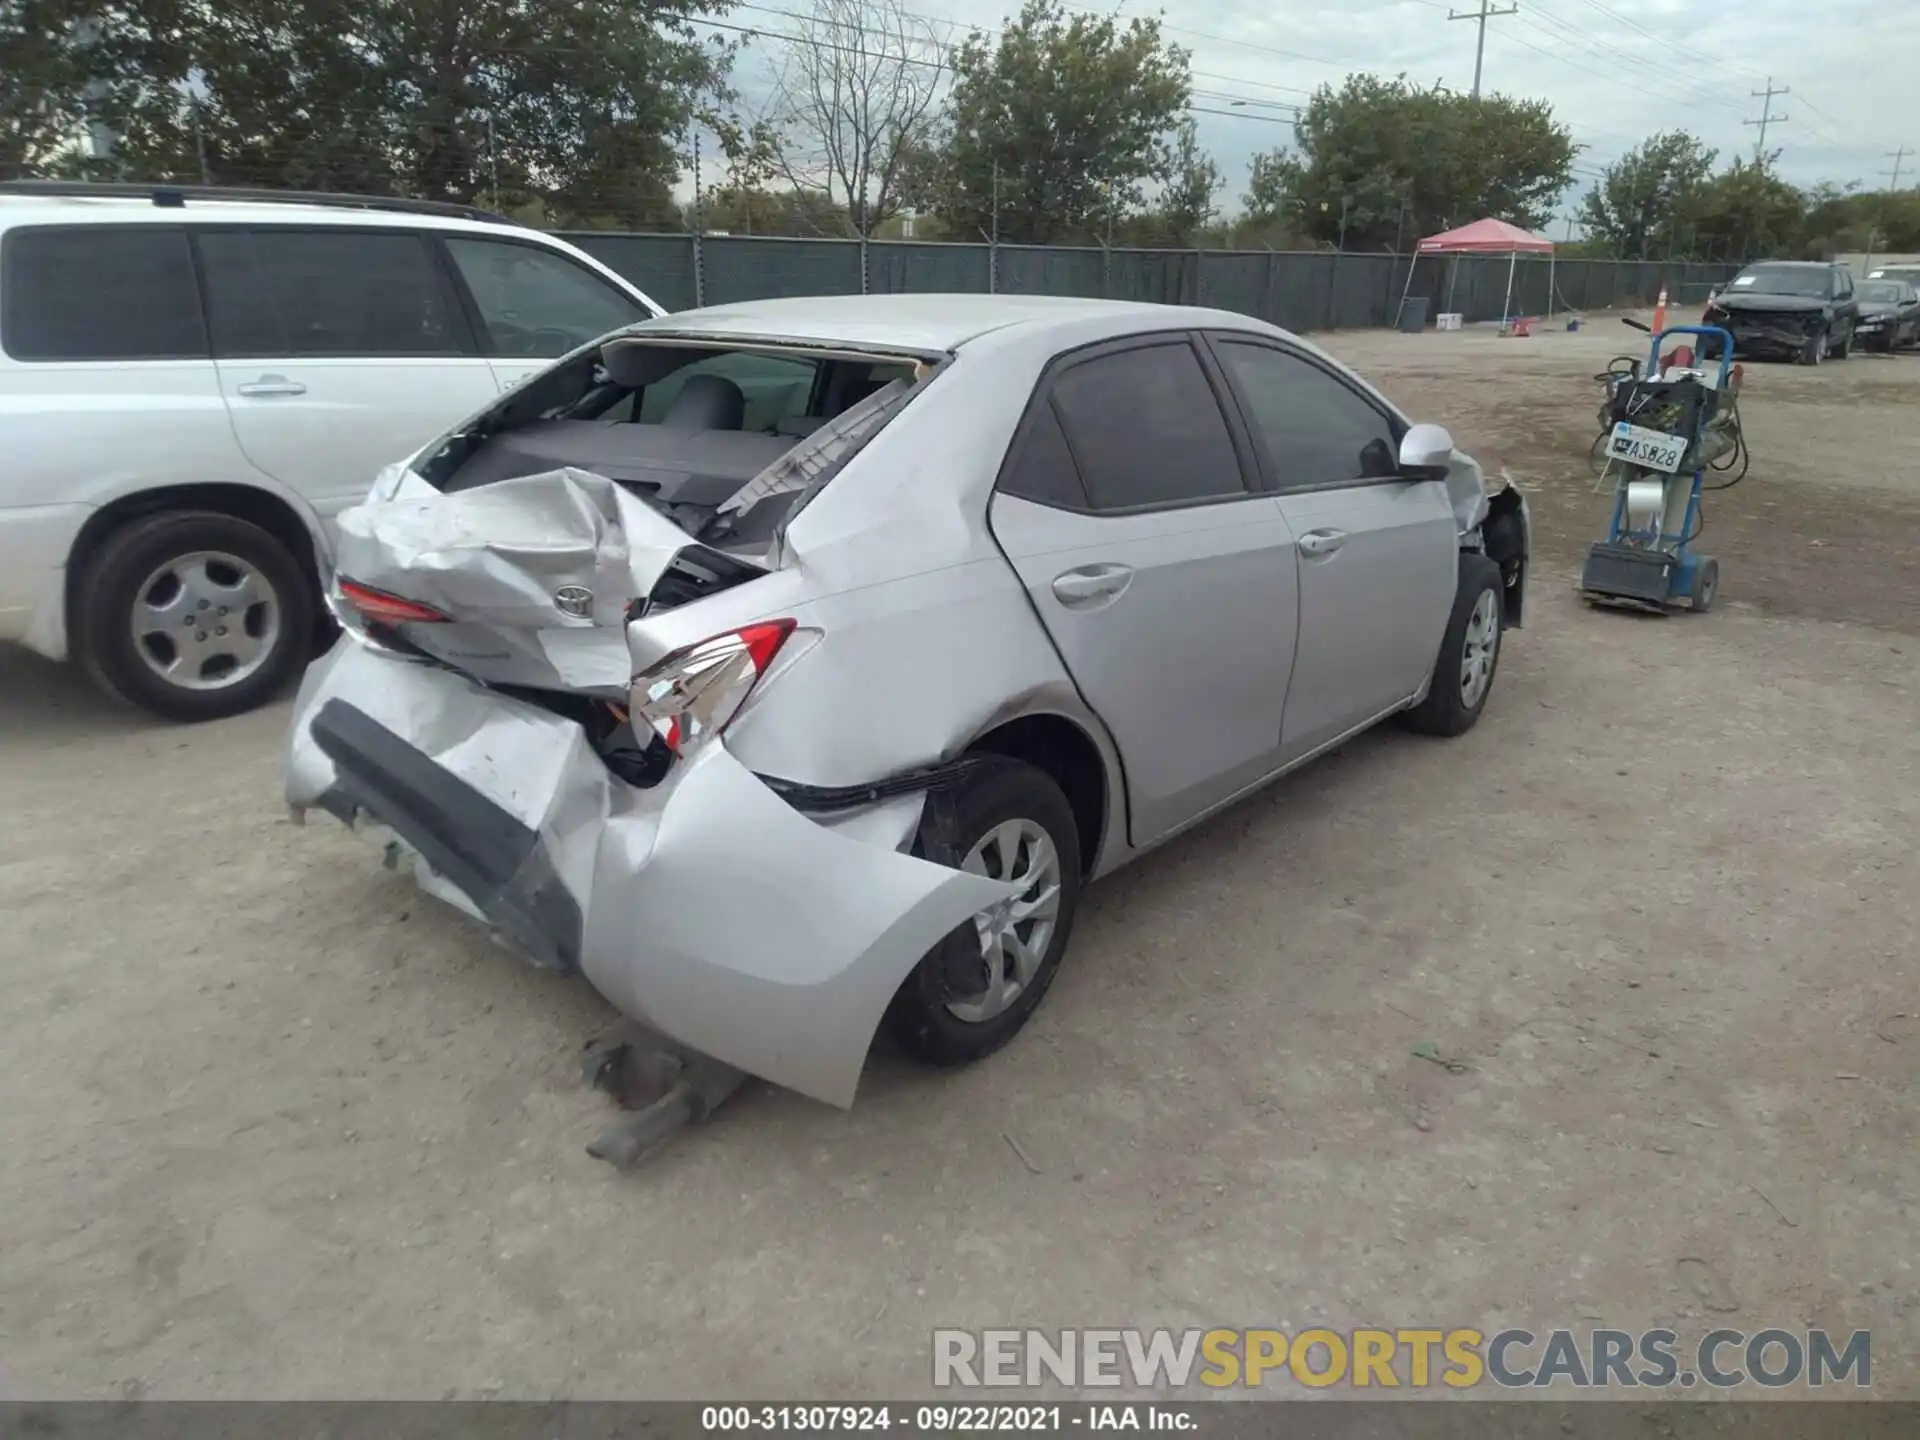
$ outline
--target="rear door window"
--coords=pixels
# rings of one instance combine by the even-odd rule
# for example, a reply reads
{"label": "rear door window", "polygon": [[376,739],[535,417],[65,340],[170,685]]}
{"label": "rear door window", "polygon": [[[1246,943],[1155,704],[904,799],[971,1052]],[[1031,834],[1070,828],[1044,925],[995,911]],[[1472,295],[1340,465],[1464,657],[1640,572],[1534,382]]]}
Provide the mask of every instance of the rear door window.
{"label": "rear door window", "polygon": [[489,336],[487,354],[501,357],[556,358],[611,332],[651,317],[642,305],[571,258],[531,244],[447,236],[445,246],[475,302]]}
{"label": "rear door window", "polygon": [[247,229],[209,229],[196,233],[206,287],[209,320],[215,352],[221,358],[424,357],[470,354],[473,349],[451,288],[423,234],[336,227],[305,229],[263,227]]}
{"label": "rear door window", "polygon": [[1089,509],[1089,499],[1051,398],[1040,401],[997,488],[1002,492],[1043,505],[1077,511]]}
{"label": "rear door window", "polygon": [[1100,510],[1122,510],[1203,502],[1247,494],[1233,440],[1208,377],[1188,339],[1139,344],[1072,364],[1052,382],[1051,399],[1093,508]]}
{"label": "rear door window", "polygon": [[209,358],[208,342],[186,234],[181,227],[144,225],[113,227],[20,227],[8,231],[0,248],[0,342],[9,356],[20,361],[99,361]]}

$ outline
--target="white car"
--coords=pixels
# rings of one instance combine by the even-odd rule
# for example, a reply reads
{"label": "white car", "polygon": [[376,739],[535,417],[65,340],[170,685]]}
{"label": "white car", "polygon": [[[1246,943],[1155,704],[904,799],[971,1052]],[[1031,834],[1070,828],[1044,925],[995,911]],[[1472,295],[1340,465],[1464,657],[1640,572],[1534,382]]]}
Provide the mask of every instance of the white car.
{"label": "white car", "polygon": [[370,480],[556,358],[610,331],[663,313],[645,294],[590,256],[548,235],[462,207],[409,201],[216,190],[17,182],[0,186],[0,642],[17,641],[53,660],[79,659],[110,692],[168,718],[202,719],[238,713],[266,701],[311,657],[334,516],[365,497]]}

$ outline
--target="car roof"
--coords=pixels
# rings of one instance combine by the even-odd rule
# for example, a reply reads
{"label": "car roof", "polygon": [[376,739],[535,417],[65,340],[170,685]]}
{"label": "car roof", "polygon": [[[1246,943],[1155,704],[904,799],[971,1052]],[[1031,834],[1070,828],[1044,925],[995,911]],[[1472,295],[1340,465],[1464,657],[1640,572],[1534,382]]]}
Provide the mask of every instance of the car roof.
{"label": "car roof", "polygon": [[1825,262],[1794,260],[1761,260],[1749,263],[1746,268],[1750,269],[1763,267],[1772,268],[1807,269],[1828,269],[1845,268],[1837,262]]}
{"label": "car roof", "polygon": [[1031,332],[1081,330],[1110,322],[1115,332],[1205,327],[1266,328],[1242,314],[1184,306],[1060,296],[904,293],[827,295],[746,301],[680,312],[637,326],[632,333],[688,332],[719,337],[817,341],[863,347],[947,352],[987,334],[1019,326]]}
{"label": "car roof", "polygon": [[133,224],[199,224],[266,223],[369,228],[413,228],[527,236],[542,234],[508,221],[487,221],[442,214],[366,206],[218,199],[194,197],[181,205],[161,205],[148,198],[113,195],[33,195],[0,193],[0,230],[18,225]]}

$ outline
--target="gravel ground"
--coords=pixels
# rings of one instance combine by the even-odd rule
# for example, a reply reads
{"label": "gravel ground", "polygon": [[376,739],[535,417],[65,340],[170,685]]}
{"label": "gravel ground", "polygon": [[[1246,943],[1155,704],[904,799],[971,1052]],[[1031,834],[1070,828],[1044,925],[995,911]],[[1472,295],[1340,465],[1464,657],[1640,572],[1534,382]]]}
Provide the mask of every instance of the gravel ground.
{"label": "gravel ground", "polygon": [[[622,1178],[583,1154],[609,1109],[576,1081],[573,1054],[611,1015],[584,985],[531,970],[417,893],[335,825],[288,826],[276,779],[285,708],[191,730],[111,711],[74,674],[0,654],[0,912],[0,1394],[47,1396],[839,1396],[925,1392],[933,1326],[1277,1325],[1872,1328],[1876,1393],[1920,1395],[1920,1150],[1913,1145],[1920,1020],[1915,984],[1920,668],[1920,356],[1752,369],[1747,390],[1755,473],[1708,510],[1723,608],[1668,620],[1586,611],[1569,593],[1581,550],[1605,520],[1584,463],[1596,393],[1585,377],[1640,338],[1598,318],[1581,335],[1333,336],[1328,344],[1530,488],[1541,548],[1533,623],[1510,641],[1485,723],[1456,743],[1376,732],[1090,892],[1068,968],[1027,1034],[983,1067],[930,1076],[880,1054],[849,1114],[756,1086],[646,1169]],[[1458,1071],[1411,1053],[1428,1040]]]}

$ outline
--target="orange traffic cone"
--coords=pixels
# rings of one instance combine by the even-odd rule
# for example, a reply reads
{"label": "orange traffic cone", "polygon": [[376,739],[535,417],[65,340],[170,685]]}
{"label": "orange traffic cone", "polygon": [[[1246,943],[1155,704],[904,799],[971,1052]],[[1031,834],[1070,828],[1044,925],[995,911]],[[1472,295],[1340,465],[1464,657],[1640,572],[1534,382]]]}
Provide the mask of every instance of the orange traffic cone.
{"label": "orange traffic cone", "polygon": [[1659,291],[1652,321],[1652,328],[1655,334],[1662,332],[1666,327],[1666,315],[1668,304],[1668,292],[1664,283]]}

